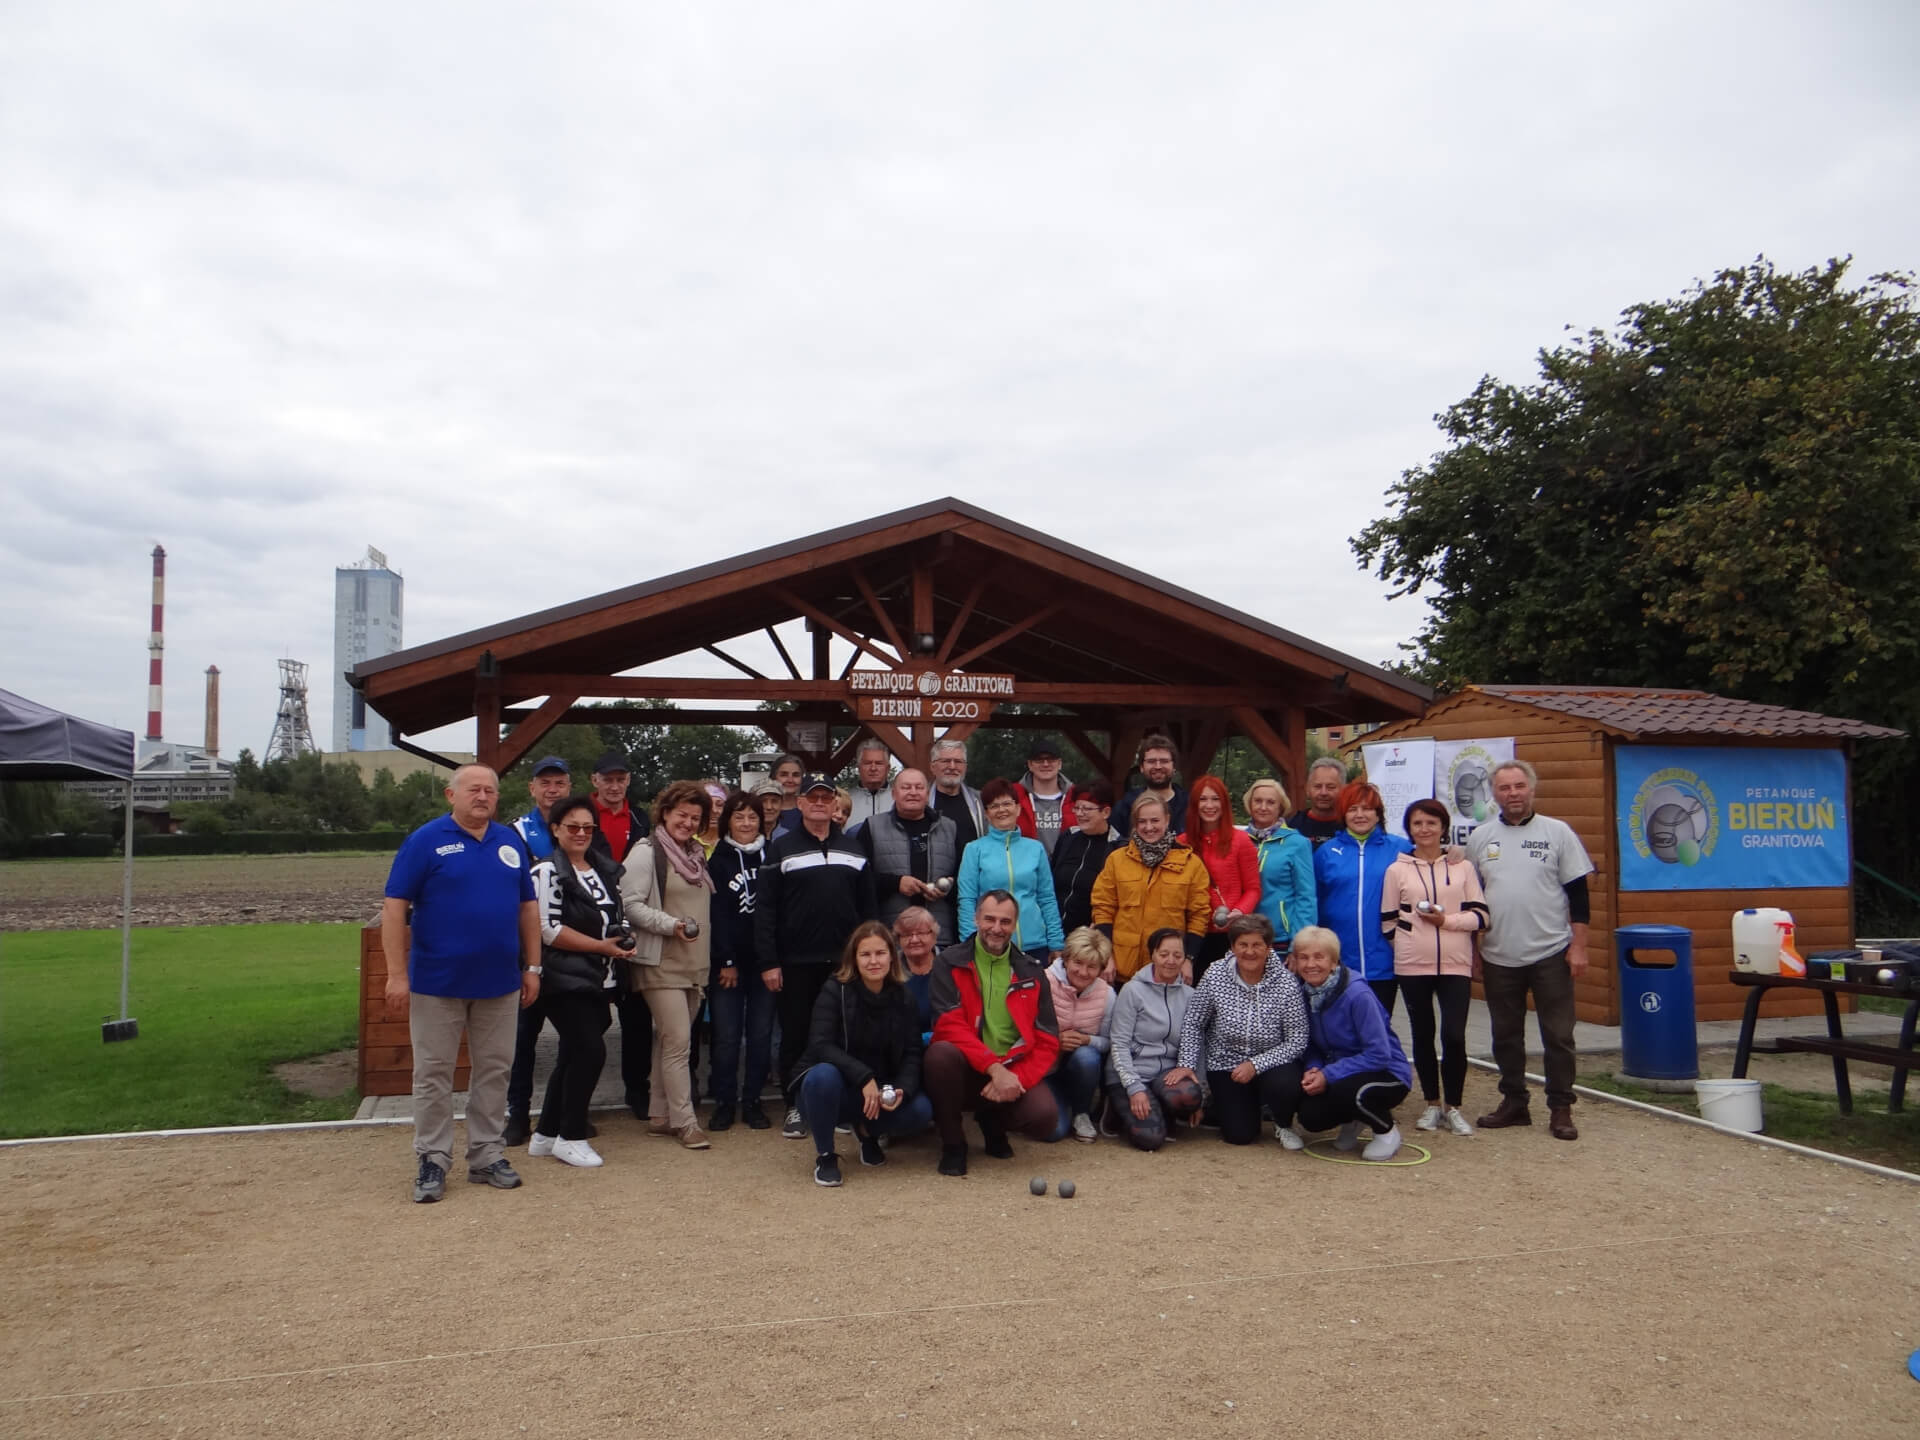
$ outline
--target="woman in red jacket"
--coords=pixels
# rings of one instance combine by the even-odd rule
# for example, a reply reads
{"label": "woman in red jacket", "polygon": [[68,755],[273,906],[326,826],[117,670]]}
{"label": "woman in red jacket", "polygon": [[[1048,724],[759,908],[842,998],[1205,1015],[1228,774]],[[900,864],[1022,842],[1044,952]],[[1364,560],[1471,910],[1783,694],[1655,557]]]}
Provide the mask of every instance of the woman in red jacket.
{"label": "woman in red jacket", "polygon": [[1221,778],[1203,774],[1191,786],[1188,810],[1188,828],[1179,840],[1201,856],[1209,874],[1210,924],[1194,966],[1193,982],[1197,987],[1210,964],[1228,951],[1227,925],[1240,915],[1254,913],[1261,894],[1258,856],[1250,837],[1234,826],[1228,790]]}

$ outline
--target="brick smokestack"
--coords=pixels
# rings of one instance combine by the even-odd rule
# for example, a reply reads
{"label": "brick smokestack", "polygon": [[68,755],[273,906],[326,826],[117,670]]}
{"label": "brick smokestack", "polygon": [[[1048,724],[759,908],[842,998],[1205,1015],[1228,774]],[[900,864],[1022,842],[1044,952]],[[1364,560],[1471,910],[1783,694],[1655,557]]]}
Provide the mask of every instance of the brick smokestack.
{"label": "brick smokestack", "polygon": [[162,668],[164,576],[166,551],[157,543],[152,552],[153,576],[151,618],[148,717],[146,738],[151,741],[162,740]]}
{"label": "brick smokestack", "polygon": [[204,748],[209,755],[217,757],[219,745],[219,680],[220,672],[217,666],[210,665],[206,672],[205,728]]}

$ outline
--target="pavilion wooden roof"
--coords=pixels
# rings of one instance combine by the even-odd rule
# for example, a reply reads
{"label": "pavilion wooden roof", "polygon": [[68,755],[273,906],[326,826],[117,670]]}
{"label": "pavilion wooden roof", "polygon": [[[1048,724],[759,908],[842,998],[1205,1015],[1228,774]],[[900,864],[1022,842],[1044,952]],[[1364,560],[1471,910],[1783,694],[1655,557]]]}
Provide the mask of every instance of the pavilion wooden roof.
{"label": "pavilion wooden roof", "polygon": [[1022,698],[1043,698],[1031,685],[1071,686],[1097,696],[1101,685],[1228,686],[1287,691],[1308,713],[1311,724],[1397,719],[1418,713],[1430,697],[1428,688],[1275,625],[959,500],[948,498],[640,583],[363,662],[348,677],[379,713],[403,733],[416,733],[473,716],[473,677],[485,651],[501,669],[503,699],[524,699],[548,692],[515,678],[564,674],[610,676],[802,616],[808,606],[886,644],[887,626],[869,601],[877,601],[901,633],[911,624],[906,595],[916,565],[932,570],[933,631],[947,641],[946,664],[961,665],[968,651],[1027,619],[1032,623],[977,658],[977,668],[1018,675]]}

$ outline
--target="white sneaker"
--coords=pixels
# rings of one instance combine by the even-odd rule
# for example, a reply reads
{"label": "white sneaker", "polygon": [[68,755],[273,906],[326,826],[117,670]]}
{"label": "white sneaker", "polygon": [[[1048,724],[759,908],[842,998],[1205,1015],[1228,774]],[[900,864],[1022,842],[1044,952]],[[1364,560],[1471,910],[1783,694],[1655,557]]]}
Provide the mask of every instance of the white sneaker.
{"label": "white sneaker", "polygon": [[1303,1137],[1291,1126],[1276,1125],[1274,1133],[1284,1150],[1297,1152],[1304,1149],[1306,1143]]}
{"label": "white sneaker", "polygon": [[1444,1118],[1443,1108],[1437,1104],[1429,1104],[1416,1121],[1416,1129],[1423,1131],[1434,1131],[1440,1128]]}
{"label": "white sneaker", "polygon": [[1457,1107],[1451,1107],[1445,1113],[1445,1120],[1452,1133],[1457,1136],[1470,1137],[1474,1135],[1475,1131],[1472,1125]]}
{"label": "white sneaker", "polygon": [[530,1158],[543,1158],[553,1155],[557,1137],[545,1135],[536,1131],[531,1134],[528,1142],[527,1153]]}
{"label": "white sneaker", "polygon": [[1334,1142],[1334,1147],[1341,1152],[1349,1152],[1357,1148],[1359,1142],[1358,1138],[1362,1123],[1353,1120],[1342,1125]]}
{"label": "white sneaker", "polygon": [[1091,1116],[1084,1112],[1073,1115],[1071,1131],[1074,1138],[1083,1143],[1093,1143],[1098,1139],[1097,1131]]}
{"label": "white sneaker", "polygon": [[602,1158],[586,1140],[557,1139],[553,1144],[551,1153],[554,1158],[572,1166],[587,1168],[599,1167],[604,1163]]}
{"label": "white sneaker", "polygon": [[1390,1160],[1396,1155],[1402,1144],[1402,1139],[1397,1124],[1384,1134],[1378,1135],[1366,1145],[1362,1153],[1363,1160],[1379,1162]]}

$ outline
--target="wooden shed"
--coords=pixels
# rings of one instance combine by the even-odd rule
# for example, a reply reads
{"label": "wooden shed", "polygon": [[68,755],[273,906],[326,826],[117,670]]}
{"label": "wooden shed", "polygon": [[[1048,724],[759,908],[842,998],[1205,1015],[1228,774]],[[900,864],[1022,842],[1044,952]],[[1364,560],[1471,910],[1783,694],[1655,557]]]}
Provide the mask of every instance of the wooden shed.
{"label": "wooden shed", "polygon": [[[1536,767],[1538,810],[1566,821],[1578,832],[1593,862],[1590,968],[1577,984],[1578,1019],[1612,1026],[1621,1022],[1613,933],[1615,926],[1646,923],[1682,925],[1692,931],[1697,1017],[1701,1020],[1739,1019],[1745,996],[1726,979],[1732,964],[1731,916],[1742,908],[1774,906],[1793,913],[1801,952],[1844,947],[1854,942],[1849,777],[1853,741],[1899,737],[1902,732],[1846,719],[1739,701],[1695,690],[1480,684],[1438,700],[1423,715],[1366,734],[1367,743],[1431,738],[1437,742],[1512,738],[1515,757]],[[1819,996],[1771,992],[1762,1013],[1784,1015],[1818,1012]],[[1719,874],[1769,878],[1771,883],[1715,884]]]}

